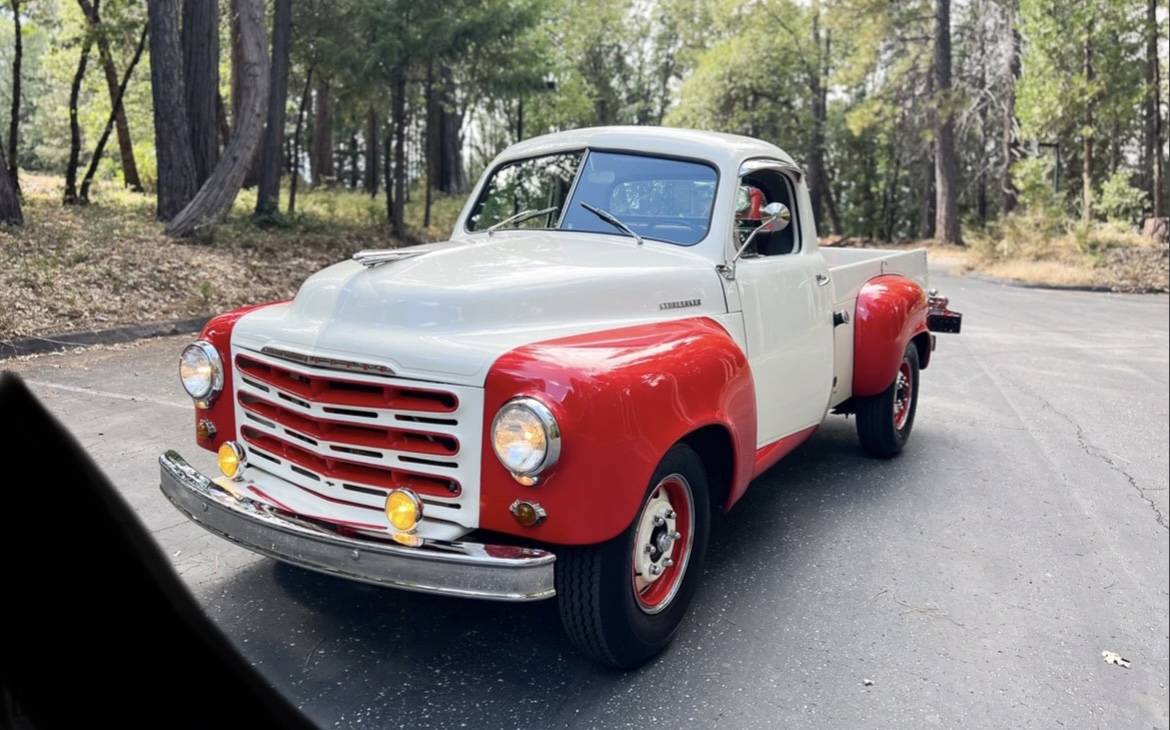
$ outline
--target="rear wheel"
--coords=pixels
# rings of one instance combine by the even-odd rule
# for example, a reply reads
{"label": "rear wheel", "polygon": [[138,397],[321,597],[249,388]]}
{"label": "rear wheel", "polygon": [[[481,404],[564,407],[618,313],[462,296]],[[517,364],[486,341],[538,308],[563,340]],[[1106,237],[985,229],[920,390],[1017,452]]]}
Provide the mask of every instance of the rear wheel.
{"label": "rear wheel", "polygon": [[710,509],[706,477],[701,460],[689,446],[679,444],[668,451],[650,481],[637,517],[621,535],[600,545],[558,551],[556,567],[556,588],[562,622],[572,643],[595,660],[618,668],[633,668],[644,664],[667,646],[682,621],[698,583],[709,531]]}
{"label": "rear wheel", "polygon": [[859,399],[856,407],[857,429],[862,446],[869,455],[881,458],[890,458],[901,452],[910,435],[915,418],[919,384],[919,365],[917,347],[911,342],[907,346],[895,378],[886,390],[875,396]]}

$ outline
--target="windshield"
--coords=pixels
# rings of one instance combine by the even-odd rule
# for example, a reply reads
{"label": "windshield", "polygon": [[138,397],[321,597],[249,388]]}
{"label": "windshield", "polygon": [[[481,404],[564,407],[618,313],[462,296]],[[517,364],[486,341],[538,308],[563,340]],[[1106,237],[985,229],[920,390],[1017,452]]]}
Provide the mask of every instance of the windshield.
{"label": "windshield", "polygon": [[[718,173],[712,166],[696,162],[626,153],[591,151],[556,154],[503,164],[491,174],[467,222],[467,231],[482,231],[524,211],[556,207],[556,211],[506,224],[500,227],[574,230],[616,235],[627,235],[583,207],[582,203],[607,211],[643,238],[681,245],[694,245],[708,233]],[[564,202],[571,190],[571,200]]]}

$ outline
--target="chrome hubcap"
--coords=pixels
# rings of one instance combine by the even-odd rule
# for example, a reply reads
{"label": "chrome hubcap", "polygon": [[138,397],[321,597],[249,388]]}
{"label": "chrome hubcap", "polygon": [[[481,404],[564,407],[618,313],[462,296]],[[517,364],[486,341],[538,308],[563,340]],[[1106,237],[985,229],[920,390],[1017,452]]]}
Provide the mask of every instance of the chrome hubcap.
{"label": "chrome hubcap", "polygon": [[656,613],[666,608],[676,594],[686,567],[693,537],[694,510],[689,485],[681,475],[675,474],[664,478],[650,494],[640,514],[634,543],[633,566],[633,588],[639,607],[647,613]]}
{"label": "chrome hubcap", "polygon": [[901,430],[905,425],[908,419],[913,394],[912,381],[912,374],[909,364],[904,361],[901,366],[897,375],[895,386],[895,393],[893,407],[893,416],[895,428]]}

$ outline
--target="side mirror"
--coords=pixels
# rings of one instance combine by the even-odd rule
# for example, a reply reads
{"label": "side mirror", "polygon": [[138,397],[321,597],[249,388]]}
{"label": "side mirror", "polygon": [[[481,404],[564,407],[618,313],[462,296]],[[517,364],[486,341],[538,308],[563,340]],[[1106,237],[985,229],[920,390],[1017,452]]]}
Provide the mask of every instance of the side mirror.
{"label": "side mirror", "polygon": [[761,233],[773,233],[784,229],[791,223],[791,212],[787,206],[779,202],[771,202],[762,208],[763,219],[758,227],[752,231],[730,261],[730,265],[734,268],[734,265],[750,245],[756,236]]}
{"label": "side mirror", "polygon": [[764,218],[760,225],[751,235],[753,236],[758,233],[763,232],[768,233],[780,231],[786,228],[791,223],[791,212],[787,206],[779,202],[773,202],[766,205],[762,210]]}
{"label": "side mirror", "polygon": [[773,202],[764,206],[761,211],[764,217],[759,226],[749,234],[747,238],[727,264],[721,264],[716,267],[718,272],[729,281],[735,278],[735,265],[759,233],[771,233],[783,230],[791,223],[791,212],[787,206],[779,202]]}

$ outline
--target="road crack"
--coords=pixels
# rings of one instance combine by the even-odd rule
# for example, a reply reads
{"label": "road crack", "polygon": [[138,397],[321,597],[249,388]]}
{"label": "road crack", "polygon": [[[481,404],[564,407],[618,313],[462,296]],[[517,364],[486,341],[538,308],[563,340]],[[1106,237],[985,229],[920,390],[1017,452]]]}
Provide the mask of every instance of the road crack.
{"label": "road crack", "polygon": [[1163,491],[1156,488],[1148,489],[1142,486],[1134,476],[1117,462],[1116,458],[1106,450],[1091,443],[1086,435],[1085,429],[1073,418],[1053,405],[1049,400],[1036,392],[1023,389],[1009,377],[1000,372],[1001,377],[1018,391],[1027,393],[1038,400],[1042,406],[1066,422],[1074,429],[1077,442],[1080,449],[1089,456],[1103,463],[1111,470],[1125,478],[1131,487],[1153,512],[1157,523],[1164,529],[1170,531],[1170,522],[1165,514],[1151,497],[1147,495],[1147,491]]}

